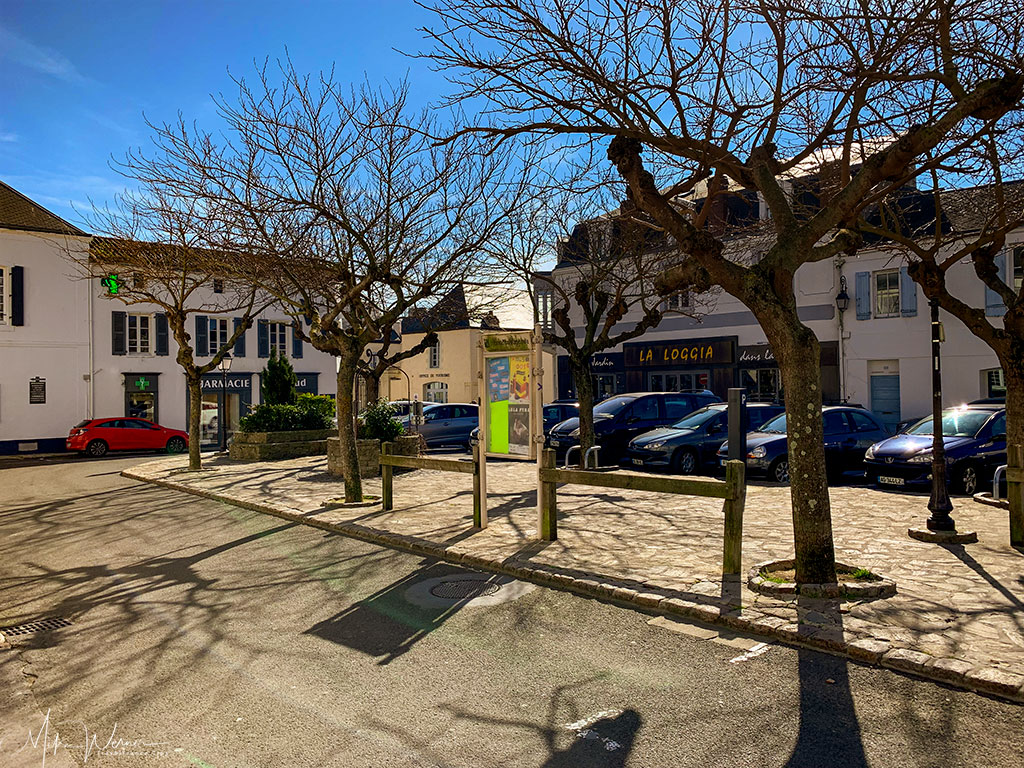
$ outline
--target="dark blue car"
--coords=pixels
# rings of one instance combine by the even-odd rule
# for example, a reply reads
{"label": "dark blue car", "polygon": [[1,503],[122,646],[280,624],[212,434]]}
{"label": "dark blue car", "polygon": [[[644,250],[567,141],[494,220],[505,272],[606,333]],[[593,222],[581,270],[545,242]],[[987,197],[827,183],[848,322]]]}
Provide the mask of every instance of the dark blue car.
{"label": "dark blue car", "polygon": [[[824,432],[826,469],[831,479],[840,478],[846,471],[863,471],[865,452],[874,444],[887,437],[889,433],[873,413],[864,409],[845,406],[823,407],[822,413]],[[789,483],[789,461],[786,434],[786,415],[784,413],[764,424],[759,430],[747,434],[747,454],[746,461],[748,473],[765,475],[776,482]],[[727,444],[723,443],[717,455],[723,464],[728,457]]]}
{"label": "dark blue car", "polygon": [[[728,403],[715,403],[692,413],[668,427],[663,427],[641,434],[630,442],[623,464],[645,469],[650,468],[668,469],[677,474],[691,474],[718,468],[717,451],[726,438],[728,429]],[[784,407],[776,404],[758,403],[748,403],[747,408],[748,423],[756,427],[784,412]]]}
{"label": "dark blue car", "polygon": [[[945,410],[942,415],[942,432],[948,470],[947,475],[954,488],[971,496],[977,491],[981,480],[991,478],[996,467],[1006,463],[1006,409],[1000,404],[971,404]],[[868,449],[865,459],[868,480],[881,487],[930,487],[931,479],[933,438],[932,419],[928,417],[918,422],[905,433],[879,442]]]}

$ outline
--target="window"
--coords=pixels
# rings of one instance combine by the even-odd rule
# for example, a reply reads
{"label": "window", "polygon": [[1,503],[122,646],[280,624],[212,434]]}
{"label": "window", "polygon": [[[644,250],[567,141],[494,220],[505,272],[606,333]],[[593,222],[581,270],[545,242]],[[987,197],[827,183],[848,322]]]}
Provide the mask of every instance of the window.
{"label": "window", "polygon": [[1006,396],[1006,386],[1004,373],[1001,368],[997,368],[983,371],[985,384],[985,396],[991,398],[1000,398]]}
{"label": "window", "polygon": [[476,408],[468,405],[456,405],[451,406],[452,418],[475,418],[477,415]]}
{"label": "window", "polygon": [[272,322],[268,324],[269,338],[269,348],[272,353],[275,349],[279,356],[286,356],[287,352],[287,330],[288,326],[284,323]]}
{"label": "window", "polygon": [[228,335],[228,321],[224,318],[209,318],[209,327],[208,354],[214,355],[227,345]]}
{"label": "window", "polygon": [[132,288],[135,290],[145,290],[145,286],[146,284],[144,276],[139,272],[132,272]]}
{"label": "window", "polygon": [[213,292],[216,294],[222,294],[224,291],[224,283],[222,279],[214,278],[213,281]]}
{"label": "window", "polygon": [[856,411],[850,411],[849,415],[853,423],[854,429],[856,431],[868,432],[873,431],[880,431],[881,427],[874,422],[871,418],[864,414]]}
{"label": "window", "polygon": [[842,411],[828,411],[823,414],[823,430],[825,435],[831,435],[842,434],[850,431],[850,428]]}
{"label": "window", "polygon": [[429,368],[435,369],[440,367],[440,339],[438,339],[436,343],[429,348]]}
{"label": "window", "polygon": [[668,312],[685,310],[690,307],[690,296],[688,291],[683,291],[667,296],[663,303],[663,309]]}
{"label": "window", "polygon": [[127,347],[128,354],[149,354],[153,352],[152,333],[152,317],[147,314],[127,314]]}
{"label": "window", "polygon": [[424,385],[423,394],[423,401],[435,403],[448,403],[448,385],[444,382],[430,382]]}
{"label": "window", "polygon": [[8,268],[0,265],[0,325],[7,325],[10,323],[9,316],[9,306],[10,302],[8,297],[9,285]]}
{"label": "window", "polygon": [[683,417],[693,412],[696,408],[696,404],[693,398],[683,395],[666,395],[665,400],[666,414],[666,418],[674,421]]}
{"label": "window", "polygon": [[634,401],[626,420],[650,421],[658,420],[658,401],[656,397],[644,397]]}
{"label": "window", "polygon": [[553,325],[553,292],[550,290],[538,290],[536,294],[538,306],[538,312],[539,322],[543,330],[550,330]]}
{"label": "window", "polygon": [[900,288],[899,281],[900,277],[899,270],[888,270],[874,273],[875,295],[875,317],[885,317],[900,316]]}

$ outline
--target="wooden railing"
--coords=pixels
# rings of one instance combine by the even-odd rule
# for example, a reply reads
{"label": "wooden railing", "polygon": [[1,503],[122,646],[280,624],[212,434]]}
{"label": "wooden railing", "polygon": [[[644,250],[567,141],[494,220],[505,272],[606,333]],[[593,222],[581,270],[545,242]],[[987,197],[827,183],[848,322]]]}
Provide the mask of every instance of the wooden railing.
{"label": "wooden railing", "polygon": [[454,459],[444,459],[429,457],[392,455],[393,444],[385,441],[381,446],[380,460],[382,481],[382,507],[385,512],[393,509],[393,467],[417,469],[428,469],[469,474],[473,474],[474,526],[480,527],[482,514],[482,493],[481,489],[479,447],[474,450],[473,459],[469,461]]}
{"label": "wooden railing", "polygon": [[539,474],[539,513],[540,539],[554,541],[557,537],[557,485],[562,483],[723,499],[724,525],[723,574],[739,574],[741,569],[743,511],[745,503],[745,462],[738,460],[727,461],[725,481],[696,479],[651,475],[628,472],[603,472],[574,469],[561,469],[556,467],[555,450],[544,449]]}

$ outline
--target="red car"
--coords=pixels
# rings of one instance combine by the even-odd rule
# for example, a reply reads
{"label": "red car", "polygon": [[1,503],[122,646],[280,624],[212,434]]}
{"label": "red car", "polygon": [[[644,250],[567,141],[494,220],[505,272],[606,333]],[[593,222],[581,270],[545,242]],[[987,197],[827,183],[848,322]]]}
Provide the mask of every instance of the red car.
{"label": "red car", "polygon": [[184,431],[166,428],[145,419],[121,417],[118,418],[86,419],[71,429],[66,445],[67,450],[83,453],[92,457],[102,457],[110,450],[165,450],[169,453],[181,453],[188,448],[188,434]]}

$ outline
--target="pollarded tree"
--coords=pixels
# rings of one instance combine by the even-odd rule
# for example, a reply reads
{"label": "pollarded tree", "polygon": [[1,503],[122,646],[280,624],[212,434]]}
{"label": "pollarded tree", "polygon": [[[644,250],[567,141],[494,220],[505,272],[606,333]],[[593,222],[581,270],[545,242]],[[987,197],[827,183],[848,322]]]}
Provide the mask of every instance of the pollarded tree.
{"label": "pollarded tree", "polygon": [[[658,285],[666,293],[689,284],[720,286],[747,306],[763,328],[779,365],[786,397],[797,582],[835,582],[834,552],[823,443],[818,339],[798,315],[793,278],[801,265],[855,252],[863,243],[856,221],[878,199],[955,160],[957,153],[995,130],[1019,107],[1024,81],[1021,47],[1024,8],[971,0],[841,0],[834,3],[619,0],[433,0],[437,28],[424,30],[434,43],[429,56],[449,73],[459,101],[484,104],[495,124],[467,126],[467,131],[502,139],[526,134],[581,142],[608,141],[608,157],[627,185],[632,202],[670,236],[685,258],[662,275]],[[697,196],[709,202],[736,191],[756,192],[763,203],[769,242],[758,259],[732,258],[725,232],[699,225],[687,200]]]}
{"label": "pollarded tree", "polygon": [[[512,173],[515,154],[511,147],[492,152],[488,142],[472,137],[439,145],[436,113],[414,112],[406,106],[406,85],[382,93],[367,87],[351,92],[328,77],[304,78],[285,63],[278,83],[263,69],[252,84],[240,80],[237,101],[219,100],[220,113],[226,127],[222,138],[194,130],[183,122],[155,127],[158,151],[153,157],[134,156],[130,163],[140,174],[170,180],[181,195],[192,195],[218,214],[221,225],[217,248],[256,255],[262,266],[262,288],[273,294],[296,320],[296,331],[316,348],[338,357],[337,397],[339,438],[347,501],[362,500],[355,439],[354,380],[365,351],[412,309],[430,303],[465,281],[488,281],[493,273],[486,245],[524,196],[523,173]],[[412,353],[426,348],[427,338]]]}

